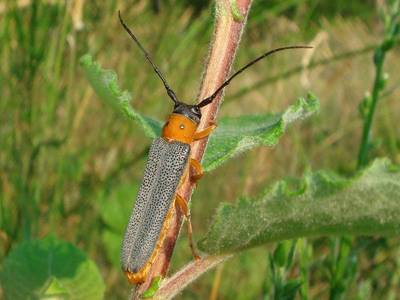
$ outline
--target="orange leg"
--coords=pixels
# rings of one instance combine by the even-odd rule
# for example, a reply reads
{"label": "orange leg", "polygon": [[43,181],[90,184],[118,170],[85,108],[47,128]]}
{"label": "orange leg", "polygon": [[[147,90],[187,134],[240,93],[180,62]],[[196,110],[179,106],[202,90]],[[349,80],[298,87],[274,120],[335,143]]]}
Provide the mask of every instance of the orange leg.
{"label": "orange leg", "polygon": [[189,163],[192,168],[193,168],[195,174],[191,175],[190,179],[195,183],[204,175],[204,172],[202,167],[199,161],[195,159],[191,158]]}
{"label": "orange leg", "polygon": [[200,257],[197,253],[194,246],[193,237],[193,232],[190,212],[186,202],[183,197],[177,194],[176,197],[176,203],[179,208],[183,214],[184,214],[187,221],[188,227],[189,244],[192,252],[193,257],[197,260],[201,258]]}
{"label": "orange leg", "polygon": [[211,133],[217,126],[215,123],[211,123],[211,125],[207,127],[203,130],[195,133],[194,136],[194,141],[196,141],[204,138],[210,135]]}

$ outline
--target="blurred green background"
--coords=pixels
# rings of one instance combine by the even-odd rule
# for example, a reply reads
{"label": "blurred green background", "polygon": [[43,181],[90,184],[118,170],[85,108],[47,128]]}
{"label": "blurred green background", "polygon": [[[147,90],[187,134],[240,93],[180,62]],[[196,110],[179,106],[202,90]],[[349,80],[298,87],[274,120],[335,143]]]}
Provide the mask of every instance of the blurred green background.
{"label": "blurred green background", "polygon": [[[143,171],[150,142],[136,125],[122,119],[99,101],[85,78],[78,59],[86,53],[92,54],[103,67],[115,70],[123,87],[133,93],[133,107],[146,114],[162,120],[171,111],[171,104],[161,83],[119,24],[117,17],[118,8],[149,51],[180,98],[188,102],[195,102],[213,28],[214,11],[213,2],[180,0],[172,1],[111,1],[1,0],[0,8],[0,264],[17,243],[27,239],[42,237],[52,234],[77,246],[89,255],[99,266],[107,286],[106,299],[127,299],[130,288],[120,270],[118,258],[121,230],[125,226]],[[196,239],[202,236],[219,202],[231,202],[243,195],[255,196],[276,179],[301,175],[307,169],[330,169],[347,175],[355,170],[362,127],[358,106],[367,91],[371,89],[374,73],[371,54],[382,38],[383,26],[378,14],[381,1],[347,0],[328,1],[318,0],[256,0],[253,4],[236,59],[236,68],[271,48],[295,44],[312,44],[313,51],[295,51],[282,53],[254,66],[232,83],[226,91],[220,115],[227,116],[280,111],[310,89],[321,101],[321,114],[292,127],[274,149],[259,148],[228,162],[216,171],[206,174],[193,195],[192,216]],[[348,238],[348,255],[356,265],[353,275],[339,277],[340,297],[332,296],[332,265],[339,245],[335,238],[300,240],[299,256],[309,269],[308,289],[298,299],[399,299],[399,238]],[[194,283],[180,295],[179,299],[268,299],[270,283],[270,254],[275,244],[244,252],[216,270],[211,271]],[[396,49],[388,54],[385,69],[391,78],[375,116],[372,156],[387,156],[400,164],[400,127],[396,125],[399,118],[400,52]],[[176,270],[191,258],[184,228],[174,253],[171,271]],[[296,263],[287,276],[296,277],[300,268]]]}

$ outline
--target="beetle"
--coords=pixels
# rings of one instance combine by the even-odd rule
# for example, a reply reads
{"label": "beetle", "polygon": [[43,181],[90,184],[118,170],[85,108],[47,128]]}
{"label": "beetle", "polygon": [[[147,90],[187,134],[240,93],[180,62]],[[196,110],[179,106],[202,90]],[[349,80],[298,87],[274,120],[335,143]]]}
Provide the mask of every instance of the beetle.
{"label": "beetle", "polygon": [[[251,61],[232,75],[208,97],[193,105],[181,102],[168,84],[160,70],[153,62],[149,54],[123,20],[119,11],[118,15],[121,24],[139,48],[157,75],[163,83],[168,95],[174,103],[174,107],[163,128],[161,137],[155,139],[150,148],[142,182],[126,230],[122,245],[121,258],[122,269],[131,283],[138,284],[144,282],[151,267],[164,243],[176,206],[181,210],[187,222],[190,247],[194,257],[199,258],[195,250],[192,237],[192,228],[187,201],[176,192],[187,179],[195,182],[202,177],[203,171],[200,162],[190,157],[191,143],[208,137],[216,127],[214,123],[202,130],[197,131],[202,116],[201,108],[211,103],[222,90],[230,83],[233,78],[258,61],[276,52],[288,49],[305,48],[312,48],[308,46],[292,46],[277,48],[269,51]],[[189,174],[192,168],[195,174]]]}

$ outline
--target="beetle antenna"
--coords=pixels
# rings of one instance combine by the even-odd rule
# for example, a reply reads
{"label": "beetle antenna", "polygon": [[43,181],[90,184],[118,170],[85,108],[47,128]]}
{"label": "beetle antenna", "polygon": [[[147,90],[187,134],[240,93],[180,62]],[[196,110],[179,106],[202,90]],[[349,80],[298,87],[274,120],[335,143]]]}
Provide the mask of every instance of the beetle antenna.
{"label": "beetle antenna", "polygon": [[173,101],[175,103],[179,102],[175,93],[170,87],[167,82],[160,70],[158,68],[152,60],[148,52],[146,51],[137,38],[129,28],[124,22],[121,16],[121,14],[119,10],[118,13],[119,19],[121,24],[128,33],[133,40],[141,50],[145,57],[152,66],[154,70],[158,76],[162,81],[164,85],[168,95]]}
{"label": "beetle antenna", "polygon": [[268,56],[274,53],[281,51],[290,49],[309,48],[314,48],[311,46],[288,46],[286,47],[282,47],[271,50],[265,53],[253,60],[248,63],[243,67],[241,68],[232,75],[219,87],[216,90],[212,95],[204,99],[198,104],[196,105],[199,107],[203,107],[211,103],[221,90],[225,87],[230,84],[231,80],[248,68],[259,61]]}

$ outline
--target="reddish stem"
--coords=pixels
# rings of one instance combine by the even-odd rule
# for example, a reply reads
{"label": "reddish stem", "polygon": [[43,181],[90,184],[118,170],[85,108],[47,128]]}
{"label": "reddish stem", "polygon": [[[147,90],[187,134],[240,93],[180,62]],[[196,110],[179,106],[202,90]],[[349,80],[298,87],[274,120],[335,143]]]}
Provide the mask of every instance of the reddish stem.
{"label": "reddish stem", "polygon": [[230,258],[232,255],[226,254],[228,255],[212,256],[206,256],[197,261],[193,261],[184,267],[178,272],[169,278],[165,279],[153,298],[154,300],[163,299],[171,299],[184,289],[188,285],[204,273],[210,269]]}
{"label": "reddish stem", "polygon": [[[229,74],[247,17],[251,4],[251,0],[217,0],[216,4],[217,8],[214,33],[208,58],[200,90],[198,97],[199,101],[212,94],[225,80]],[[139,299],[141,294],[149,287],[152,278],[159,276],[165,277],[168,269],[173,251],[182,223],[182,215],[178,209],[172,221],[163,249],[153,265],[147,280],[141,286],[136,289],[132,299]],[[200,131],[215,121],[222,98],[222,93],[220,93],[211,104],[202,108],[202,118],[199,127]],[[200,141],[195,142],[191,145],[192,149],[191,156],[201,162],[208,141],[208,137]],[[193,183],[188,180],[177,192],[189,201],[195,187]]]}

